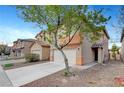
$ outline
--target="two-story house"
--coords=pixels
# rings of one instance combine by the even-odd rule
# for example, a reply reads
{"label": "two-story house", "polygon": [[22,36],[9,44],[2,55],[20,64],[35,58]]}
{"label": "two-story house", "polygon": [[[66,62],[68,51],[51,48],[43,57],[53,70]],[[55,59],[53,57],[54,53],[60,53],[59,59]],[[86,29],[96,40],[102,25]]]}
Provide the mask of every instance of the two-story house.
{"label": "two-story house", "polygon": [[[73,65],[74,64],[81,65],[86,64],[92,62],[97,62],[101,63],[105,62],[108,58],[108,42],[109,36],[106,30],[103,30],[102,32],[103,34],[99,40],[94,44],[89,41],[87,35],[83,34],[83,41],[81,38],[79,34],[80,33],[77,33],[69,44],[63,49],[68,59],[69,64]],[[50,60],[56,62],[63,62],[64,59],[63,58],[60,52],[55,48],[51,46],[50,51]],[[37,34],[36,39],[42,41],[44,40],[43,36],[44,34],[43,32],[39,32],[41,33]]]}
{"label": "two-story house", "polygon": [[[64,48],[64,52],[66,55],[70,64],[73,65],[75,64],[80,65],[86,64],[92,62],[97,62],[102,63],[106,61],[107,59],[108,61],[108,41],[109,37],[107,31],[105,30],[102,31],[103,34],[99,40],[95,43],[90,42],[87,36],[88,35],[83,34],[83,41],[81,38],[79,34],[77,33],[69,44],[69,45]],[[52,50],[51,48],[51,60],[55,60],[53,61],[57,62],[63,61],[63,58],[61,54],[57,49],[53,48]]]}
{"label": "two-story house", "polygon": [[13,45],[11,51],[11,56],[18,57],[23,57],[25,54],[30,53],[30,48],[31,44],[36,40],[32,39],[18,39],[18,40],[13,42]]}

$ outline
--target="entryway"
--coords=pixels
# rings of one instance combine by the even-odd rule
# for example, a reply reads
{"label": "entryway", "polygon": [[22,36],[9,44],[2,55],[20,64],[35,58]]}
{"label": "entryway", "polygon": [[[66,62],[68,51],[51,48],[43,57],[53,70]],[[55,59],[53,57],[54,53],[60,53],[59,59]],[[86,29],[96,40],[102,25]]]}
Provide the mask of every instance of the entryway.
{"label": "entryway", "polygon": [[97,62],[98,62],[98,48],[93,48],[94,56],[94,61]]}

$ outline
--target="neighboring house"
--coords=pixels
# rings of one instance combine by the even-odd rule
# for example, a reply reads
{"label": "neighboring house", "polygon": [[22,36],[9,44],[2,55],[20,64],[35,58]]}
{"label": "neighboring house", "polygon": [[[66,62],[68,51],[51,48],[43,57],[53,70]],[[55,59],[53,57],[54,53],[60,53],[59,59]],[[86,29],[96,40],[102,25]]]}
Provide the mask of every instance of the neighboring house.
{"label": "neighboring house", "polygon": [[[96,61],[97,62],[102,63],[106,61],[107,59],[108,61],[108,54],[109,56],[108,49],[108,42],[109,36],[106,30],[105,31],[104,29],[103,34],[99,40],[98,39],[97,43],[93,44],[89,41],[86,35],[83,35],[83,40],[81,40],[81,37],[79,33],[77,33],[69,44],[68,46],[67,46],[63,49],[68,59],[68,61],[70,64],[74,64],[81,65]],[[54,49],[51,45],[50,54],[50,60],[55,62],[59,62],[63,61],[63,56],[62,58],[61,52],[59,52],[55,47]],[[42,41],[44,40],[43,36],[44,34],[43,32],[39,32],[41,33],[37,34],[36,38],[38,38],[36,39]]]}
{"label": "neighboring house", "polygon": [[44,35],[45,35],[44,31],[42,31],[36,35],[35,38],[39,41],[45,41]]}
{"label": "neighboring house", "polygon": [[122,43],[121,50],[121,60],[124,61],[124,31],[123,29],[120,42]]}
{"label": "neighboring house", "polygon": [[30,48],[31,44],[36,40],[32,39],[18,39],[18,40],[13,42],[13,45],[11,51],[11,56],[18,57],[23,57],[25,54],[30,53]]}
{"label": "neighboring house", "polygon": [[45,42],[36,40],[30,47],[31,49],[31,53],[34,53],[39,55],[40,56],[40,60],[49,60],[50,58],[50,46],[47,44]]}

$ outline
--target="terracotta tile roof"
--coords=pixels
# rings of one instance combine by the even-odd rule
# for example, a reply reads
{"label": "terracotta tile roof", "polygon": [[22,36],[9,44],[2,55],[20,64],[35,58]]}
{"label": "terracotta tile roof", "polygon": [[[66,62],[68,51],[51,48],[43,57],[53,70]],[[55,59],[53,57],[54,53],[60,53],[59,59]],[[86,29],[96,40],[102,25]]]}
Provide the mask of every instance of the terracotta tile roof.
{"label": "terracotta tile roof", "polygon": [[108,43],[105,41],[107,40],[103,40],[101,41],[96,43],[92,45],[92,48],[100,48],[101,47],[102,48],[104,44]]}
{"label": "terracotta tile roof", "polygon": [[109,35],[107,31],[108,30],[103,30],[107,38],[110,39]]}
{"label": "terracotta tile roof", "polygon": [[19,39],[16,41],[13,42],[15,43],[19,41],[31,42],[34,42],[36,40],[34,39]]}
{"label": "terracotta tile roof", "polygon": [[50,45],[45,42],[36,40],[30,47],[31,47],[36,43],[41,46],[50,47]]}
{"label": "terracotta tile roof", "polygon": [[103,46],[103,44],[101,43],[96,43],[92,45],[92,48],[102,48]]}

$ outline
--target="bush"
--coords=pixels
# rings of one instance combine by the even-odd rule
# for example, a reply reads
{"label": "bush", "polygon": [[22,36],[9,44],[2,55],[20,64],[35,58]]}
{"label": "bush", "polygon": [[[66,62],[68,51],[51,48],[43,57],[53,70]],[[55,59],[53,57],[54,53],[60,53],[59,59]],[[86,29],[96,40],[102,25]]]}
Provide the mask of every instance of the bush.
{"label": "bush", "polygon": [[40,60],[40,58],[38,54],[28,53],[30,54],[26,54],[25,57],[26,61],[29,62],[35,62]]}
{"label": "bush", "polygon": [[11,63],[7,64],[5,64],[4,67],[10,67],[14,65]]}

